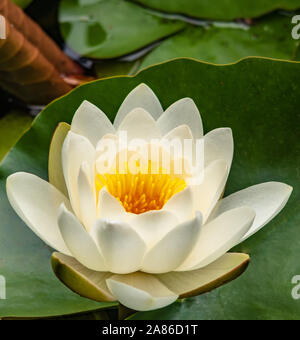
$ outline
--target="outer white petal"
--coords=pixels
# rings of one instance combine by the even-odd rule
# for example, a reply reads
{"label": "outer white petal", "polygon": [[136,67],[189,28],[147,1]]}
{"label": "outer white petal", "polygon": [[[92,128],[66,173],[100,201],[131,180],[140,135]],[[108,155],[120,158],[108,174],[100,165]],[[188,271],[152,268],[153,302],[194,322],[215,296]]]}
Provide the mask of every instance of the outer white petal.
{"label": "outer white petal", "polygon": [[108,192],[106,188],[104,187],[99,193],[98,206],[97,210],[97,214],[100,219],[117,220],[124,220],[126,211],[120,202]]}
{"label": "outer white petal", "polygon": [[220,198],[224,190],[227,178],[228,172],[228,168],[225,160],[217,160],[209,165],[204,171],[204,177],[202,183],[193,187],[194,195],[195,210],[198,210],[202,212],[204,223],[205,223],[215,205]]}
{"label": "outer white petal", "polygon": [[92,180],[90,176],[91,172],[90,165],[86,163],[83,163],[80,169],[78,177],[78,191],[80,211],[81,220],[87,230],[90,230],[93,223],[96,219],[96,202],[95,191],[93,188],[91,181]]}
{"label": "outer white petal", "polygon": [[102,302],[107,301],[107,302],[116,301],[109,290],[106,283],[106,279],[107,279],[113,275],[108,272],[93,271],[84,266],[73,257],[67,256],[57,252],[54,252],[51,257],[51,262],[53,271],[59,280],[60,280],[68,287],[73,291],[80,295],[80,296],[85,297],[94,301]]}
{"label": "outer white petal", "polygon": [[107,172],[106,169],[110,169],[111,165],[112,160],[113,161],[118,150],[118,142],[119,140],[117,135],[113,134],[105,134],[98,143],[96,147],[96,162],[101,164],[101,163],[105,166],[105,170],[103,171],[98,165],[99,169],[98,172],[102,173]]}
{"label": "outer white petal", "polygon": [[118,133],[126,131],[127,135],[128,143],[133,139],[140,139],[148,143],[152,139],[159,139],[161,136],[158,128],[154,119],[148,112],[141,108],[136,108],[126,115],[126,116],[120,125],[118,129]]}
{"label": "outer white petal", "polygon": [[167,211],[172,213],[173,214],[178,218],[179,222],[183,222],[188,220],[192,218],[194,213],[194,202],[192,189],[188,186],[187,188],[180,192],[176,194],[164,205],[163,210],[163,211]]}
{"label": "outer white petal", "polygon": [[137,311],[148,311],[162,308],[173,303],[177,300],[178,296],[161,283],[158,279],[151,275],[143,273],[133,273],[135,274],[123,275],[114,275],[106,281],[109,288],[112,293],[118,300],[122,304],[127,307]]}
{"label": "outer white petal", "polygon": [[[172,130],[162,137],[161,144],[163,146],[166,148],[167,145],[167,150],[172,150],[171,154],[175,156],[174,158],[181,159],[188,163],[184,166],[186,166],[185,171],[191,173],[191,168],[194,163],[195,156],[196,154],[195,149],[196,151],[195,145],[196,146],[191,129],[188,125],[184,124],[177,127]],[[186,152],[187,149],[190,145],[190,153]],[[177,149],[177,154],[175,153]]]}
{"label": "outer white petal", "polygon": [[183,145],[184,141],[184,140],[191,139],[193,140],[193,135],[191,130],[189,126],[185,124],[184,124],[174,128],[173,130],[169,131],[166,135],[161,138],[170,141],[176,139],[180,140]]}
{"label": "outer white petal", "polygon": [[78,195],[78,177],[80,168],[82,164],[86,162],[91,165],[94,163],[95,157],[95,150],[93,146],[88,139],[82,136],[76,134],[72,132],[69,132],[65,140],[62,151],[62,158],[63,170],[66,183],[68,189],[69,195],[73,209],[77,216],[80,217],[80,211]]}
{"label": "outer white petal", "polygon": [[52,137],[49,151],[48,166],[48,172],[49,182],[65,195],[68,198],[68,192],[62,168],[62,147],[65,139],[67,135],[70,130],[70,125],[66,123],[62,122],[58,124]]}
{"label": "outer white petal", "polygon": [[107,271],[107,267],[105,266],[103,257],[100,253],[94,241],[89,234],[81,224],[77,218],[62,205],[60,208],[58,219],[58,223],[62,236],[72,255],[83,265],[92,270],[99,271]]}
{"label": "outer white petal", "polygon": [[159,128],[162,135],[166,134],[175,128],[179,126],[184,124],[188,125],[192,132],[194,139],[202,138],[203,134],[203,129],[201,117],[197,107],[193,100],[189,98],[185,98],[176,102],[169,107],[160,117],[157,122]]}
{"label": "outer white petal", "polygon": [[228,170],[230,169],[233,157],[234,149],[234,144],[233,140],[232,131],[230,128],[220,128],[211,131],[204,136],[204,143],[205,153],[204,157],[205,167],[206,167],[210,164],[216,160],[221,159],[225,160],[227,162]]}
{"label": "outer white petal", "polygon": [[174,214],[170,212],[161,210],[157,211],[150,211],[139,215],[133,214],[127,214],[126,220],[136,231],[142,238],[145,242],[149,248],[154,246],[154,244],[161,240],[167,233],[177,226],[178,220]]}
{"label": "outer white petal", "polygon": [[178,272],[173,272],[157,275],[157,278],[167,287],[172,291],[180,296],[180,298],[185,298],[199,295],[208,292],[217,287],[234,279],[243,272],[249,262],[249,256],[242,253],[226,253],[216,261],[205,267],[204,268],[192,271]]}
{"label": "outer white petal", "polygon": [[100,139],[106,134],[111,133],[115,133],[115,129],[112,124],[104,113],[97,107],[93,104],[85,100],[79,107],[76,112],[73,118],[71,126],[71,130],[75,133],[83,136],[87,138],[95,147]]}
{"label": "outer white petal", "polygon": [[63,203],[70,208],[69,202],[65,196],[53,186],[47,182],[34,175],[20,172],[21,173],[16,173],[8,177],[6,185],[7,193],[10,203],[19,216],[31,229],[35,233],[47,244],[51,247],[67,255],[71,255],[60,233],[57,222],[57,218],[59,207]]}
{"label": "outer white petal", "polygon": [[278,182],[268,182],[252,186],[235,193],[221,200],[217,205],[212,215],[217,216],[230,209],[246,205],[254,209],[256,213],[256,217],[249,231],[244,236],[242,240],[243,241],[258,231],[278,214],[283,208],[287,202],[293,190],[291,186]]}
{"label": "outer white petal", "polygon": [[248,207],[242,207],[235,209],[233,209],[224,213],[209,223],[203,226],[201,233],[196,245],[190,255],[182,265],[176,270],[179,271],[195,270],[206,266],[213,262],[223,255],[234,246],[245,234],[249,229],[255,217],[255,213],[254,210]]}
{"label": "outer white petal", "polygon": [[109,134],[105,134],[98,142],[96,146],[96,151],[102,151],[107,143],[113,143],[117,144],[119,139],[118,138],[116,134],[108,133]]}
{"label": "outer white petal", "polygon": [[117,114],[114,123],[114,127],[118,128],[126,115],[134,109],[139,107],[142,108],[151,114],[154,119],[157,120],[159,116],[163,113],[163,110],[160,103],[158,99],[152,90],[145,84],[141,84],[135,88],[125,99],[120,108]]}
{"label": "outer white petal", "polygon": [[101,250],[108,268],[111,272],[119,274],[125,274],[137,271],[140,269],[141,263],[146,250],[146,245],[137,233],[127,224],[105,220],[97,220],[92,229],[92,235]]}
{"label": "outer white petal", "polygon": [[181,224],[173,229],[145,255],[142,267],[142,271],[150,273],[163,273],[173,271],[183,263],[192,250],[198,238],[202,223],[202,217],[200,213],[197,213],[197,216],[192,220]]}

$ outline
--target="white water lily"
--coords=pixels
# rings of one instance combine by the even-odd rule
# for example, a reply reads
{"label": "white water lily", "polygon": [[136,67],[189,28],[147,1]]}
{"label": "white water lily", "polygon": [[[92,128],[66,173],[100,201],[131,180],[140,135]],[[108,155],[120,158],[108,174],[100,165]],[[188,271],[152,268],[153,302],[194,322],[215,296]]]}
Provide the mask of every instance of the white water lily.
{"label": "white water lily", "polygon": [[[149,87],[142,83],[130,93],[121,105],[113,125],[101,110],[85,100],[75,113],[71,126],[62,123],[56,131],[51,146],[49,160],[49,183],[31,174],[18,172],[7,179],[7,192],[10,203],[22,220],[47,244],[61,253],[60,261],[74,261],[74,272],[80,268],[101,293],[103,300],[115,300],[132,309],[142,311],[160,308],[172,303],[180,296],[188,296],[201,291],[200,287],[204,287],[221,278],[225,281],[226,275],[249,260],[247,255],[226,253],[233,247],[257,232],[281,211],[291,194],[292,188],[286,184],[275,182],[259,184],[222,198],[233,157],[233,138],[230,128],[219,128],[203,136],[201,116],[194,102],[190,98],[181,99],[164,111],[158,99]],[[171,174],[138,174],[101,173],[103,146],[108,139],[118,145],[118,135],[125,130],[129,139],[141,138],[148,143],[154,139],[202,140],[204,144],[204,160],[203,181],[189,185],[191,179]],[[124,150],[117,151],[108,161],[116,160]],[[159,153],[164,149],[158,142]],[[194,173],[185,176],[200,176]],[[133,151],[124,149],[128,153]]]}

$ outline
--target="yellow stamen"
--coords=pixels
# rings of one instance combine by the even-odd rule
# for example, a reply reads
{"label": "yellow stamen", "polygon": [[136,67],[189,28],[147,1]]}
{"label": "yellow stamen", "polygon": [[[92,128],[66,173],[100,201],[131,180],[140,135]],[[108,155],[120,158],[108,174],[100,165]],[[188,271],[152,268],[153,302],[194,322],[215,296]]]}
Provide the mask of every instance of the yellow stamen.
{"label": "yellow stamen", "polygon": [[152,210],[160,210],[168,201],[173,196],[186,188],[186,182],[181,178],[177,177],[174,175],[164,174],[161,168],[158,174],[146,174],[140,172],[136,174],[131,174],[128,169],[127,173],[125,174],[115,171],[115,173],[99,174],[96,175],[95,183],[97,192],[99,192],[103,187],[122,204],[125,210],[130,213],[139,214]]}

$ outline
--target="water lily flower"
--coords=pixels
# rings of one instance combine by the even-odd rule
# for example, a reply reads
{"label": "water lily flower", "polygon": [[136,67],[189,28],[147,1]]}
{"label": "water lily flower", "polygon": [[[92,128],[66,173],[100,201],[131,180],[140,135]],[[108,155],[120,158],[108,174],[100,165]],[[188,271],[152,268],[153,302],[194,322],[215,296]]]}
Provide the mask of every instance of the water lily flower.
{"label": "water lily flower", "polygon": [[[222,198],[233,157],[233,140],[231,128],[219,128],[204,135],[200,113],[192,99],[186,98],[179,100],[164,111],[157,97],[147,85],[141,84],[130,93],[121,106],[112,125],[102,110],[85,100],[75,113],[71,126],[62,122],[54,134],[49,153],[49,183],[33,174],[15,173],[7,178],[7,192],[10,203],[20,217],[45,243],[59,252],[53,255],[54,270],[63,282],[80,294],[99,301],[117,301],[129,308],[139,311],[158,309],[173,303],[179,297],[193,296],[217,286],[239,275],[248,263],[249,255],[226,252],[258,231],[280,212],[287,202],[292,190],[290,186],[275,181],[256,185]],[[164,154],[163,140],[203,141],[204,163],[200,182],[190,180],[200,177],[200,173],[183,171],[179,176],[172,167],[169,173],[163,173],[163,167],[151,158],[147,158],[147,164],[151,167],[158,166],[158,174],[128,171],[128,160],[125,156],[138,156],[137,166],[150,148],[160,154]],[[137,151],[119,142],[119,135],[125,131],[129,142],[136,139],[145,141],[142,149]],[[103,157],[108,142],[116,147],[114,152],[110,152]],[[123,173],[115,165],[121,158],[127,171]],[[193,160],[187,159],[190,166]],[[171,156],[172,163],[177,160]]]}

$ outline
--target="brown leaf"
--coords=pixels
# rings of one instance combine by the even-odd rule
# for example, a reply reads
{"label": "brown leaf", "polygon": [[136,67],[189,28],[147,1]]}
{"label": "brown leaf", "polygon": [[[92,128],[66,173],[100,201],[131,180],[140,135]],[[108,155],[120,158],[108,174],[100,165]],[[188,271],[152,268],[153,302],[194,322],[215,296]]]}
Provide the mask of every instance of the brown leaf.
{"label": "brown leaf", "polygon": [[0,0],[0,13],[6,20],[6,39],[0,40],[0,86],[17,97],[30,104],[46,104],[52,100],[68,92],[72,87],[64,81],[63,76],[82,75],[82,69],[61,51],[54,41],[33,21],[17,6],[9,0]]}

